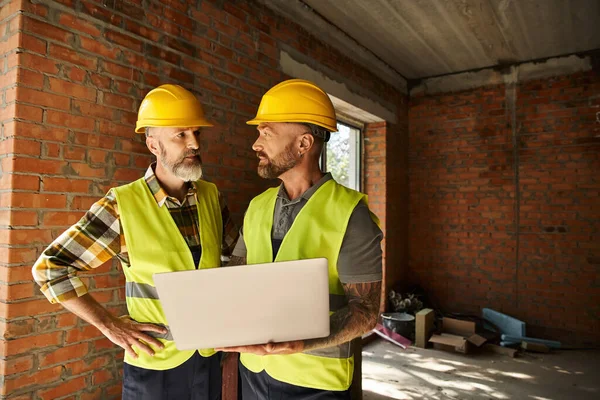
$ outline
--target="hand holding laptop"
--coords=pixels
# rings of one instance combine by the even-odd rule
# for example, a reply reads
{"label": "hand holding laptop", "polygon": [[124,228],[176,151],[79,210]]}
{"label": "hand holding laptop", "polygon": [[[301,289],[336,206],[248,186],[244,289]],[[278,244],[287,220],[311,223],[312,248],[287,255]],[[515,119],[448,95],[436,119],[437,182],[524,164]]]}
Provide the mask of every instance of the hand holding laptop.
{"label": "hand holding laptop", "polygon": [[240,346],[232,347],[216,348],[217,351],[229,352],[250,353],[258,355],[279,355],[300,353],[305,349],[304,341],[287,341],[289,342],[269,343],[261,345]]}

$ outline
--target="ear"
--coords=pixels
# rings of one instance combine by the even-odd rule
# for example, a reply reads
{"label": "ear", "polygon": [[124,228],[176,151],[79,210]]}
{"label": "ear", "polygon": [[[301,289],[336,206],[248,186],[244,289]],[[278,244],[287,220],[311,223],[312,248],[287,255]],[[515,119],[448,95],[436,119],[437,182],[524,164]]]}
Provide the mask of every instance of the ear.
{"label": "ear", "polygon": [[304,154],[310,151],[314,144],[314,137],[310,134],[303,134],[300,138],[299,151],[303,154]]}
{"label": "ear", "polygon": [[146,144],[151,153],[158,157],[161,153],[159,145],[158,140],[157,138],[153,136],[148,136],[150,137],[146,137]]}

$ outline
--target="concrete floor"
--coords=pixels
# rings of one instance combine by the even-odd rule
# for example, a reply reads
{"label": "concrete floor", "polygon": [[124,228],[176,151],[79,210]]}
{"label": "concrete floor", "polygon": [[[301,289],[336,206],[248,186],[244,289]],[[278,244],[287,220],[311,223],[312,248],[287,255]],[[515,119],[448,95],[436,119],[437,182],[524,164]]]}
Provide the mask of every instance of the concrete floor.
{"label": "concrete floor", "polygon": [[482,354],[466,355],[430,349],[409,348],[405,350],[381,339],[366,346],[363,350],[363,400],[414,399],[439,400],[444,399],[512,399],[537,400],[561,400],[600,399],[600,351],[579,351],[568,350],[545,354],[526,353],[514,359],[507,356],[486,353]]}

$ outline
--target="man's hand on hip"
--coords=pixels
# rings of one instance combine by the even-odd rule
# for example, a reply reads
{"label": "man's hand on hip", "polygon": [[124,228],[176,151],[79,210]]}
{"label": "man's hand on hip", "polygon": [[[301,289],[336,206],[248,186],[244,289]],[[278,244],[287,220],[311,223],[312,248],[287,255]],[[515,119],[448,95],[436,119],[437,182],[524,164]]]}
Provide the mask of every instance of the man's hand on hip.
{"label": "man's hand on hip", "polygon": [[168,330],[164,327],[148,323],[139,323],[135,321],[128,316],[124,316],[115,318],[100,331],[112,342],[124,349],[128,355],[134,358],[138,358],[138,356],[132,347],[134,345],[151,356],[156,353],[150,346],[160,349],[165,347],[160,341],[144,332],[155,332],[161,334],[165,334]]}

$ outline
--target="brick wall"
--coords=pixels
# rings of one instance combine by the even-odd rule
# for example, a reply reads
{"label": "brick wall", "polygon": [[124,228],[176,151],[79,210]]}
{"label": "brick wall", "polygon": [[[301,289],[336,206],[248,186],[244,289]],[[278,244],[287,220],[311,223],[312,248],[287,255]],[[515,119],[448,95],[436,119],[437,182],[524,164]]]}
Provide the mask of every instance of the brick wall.
{"label": "brick wall", "polygon": [[[207,115],[217,126],[203,131],[202,144],[206,176],[220,187],[238,221],[251,198],[269,184],[256,176],[256,158],[250,147],[255,139],[255,129],[244,124],[255,112],[261,95],[274,84],[286,78],[279,68],[279,47],[282,42],[298,50],[366,90],[392,100],[401,96],[370,73],[330,47],[321,44],[304,30],[255,3],[244,1],[211,1],[143,0],[102,2],[78,0],[43,1],[17,0],[0,3],[0,40],[2,107],[0,210],[2,218],[0,244],[0,324],[2,331],[0,356],[0,397],[14,399],[106,399],[119,397],[122,353],[95,329],[55,305],[50,305],[31,281],[30,267],[45,246],[78,218],[111,187],[139,178],[151,160],[141,138],[132,132],[139,103],[148,90],[161,83],[178,83],[195,92],[206,106]],[[123,277],[115,261],[84,277],[94,296],[116,314],[123,313]]]}
{"label": "brick wall", "polygon": [[482,307],[491,307],[526,321],[529,333],[572,343],[597,343],[600,336],[600,239],[600,182],[597,177],[600,166],[600,126],[596,121],[596,112],[600,111],[600,75],[597,69],[586,73],[482,88],[456,93],[412,97],[409,112],[410,136],[410,256],[409,271],[410,281],[421,285],[439,306],[448,311],[479,313]]}

